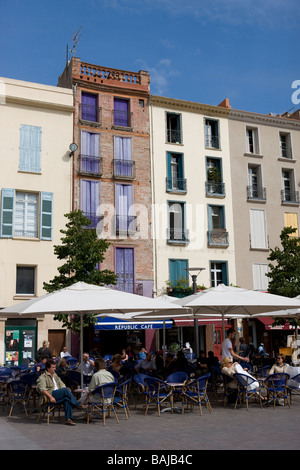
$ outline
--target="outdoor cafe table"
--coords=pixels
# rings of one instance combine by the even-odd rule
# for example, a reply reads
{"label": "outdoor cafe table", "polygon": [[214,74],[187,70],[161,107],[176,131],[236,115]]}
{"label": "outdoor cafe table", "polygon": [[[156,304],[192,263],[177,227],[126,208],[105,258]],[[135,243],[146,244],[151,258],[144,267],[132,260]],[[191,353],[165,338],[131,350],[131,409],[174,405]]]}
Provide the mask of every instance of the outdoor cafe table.
{"label": "outdoor cafe table", "polygon": [[174,407],[174,397],[176,394],[177,393],[181,393],[184,385],[186,384],[184,383],[170,382],[166,382],[169,387],[170,385],[171,389],[171,407],[163,408],[165,409],[161,410],[161,413],[168,411],[176,411],[177,413],[181,413],[182,411],[183,410],[178,407]]}

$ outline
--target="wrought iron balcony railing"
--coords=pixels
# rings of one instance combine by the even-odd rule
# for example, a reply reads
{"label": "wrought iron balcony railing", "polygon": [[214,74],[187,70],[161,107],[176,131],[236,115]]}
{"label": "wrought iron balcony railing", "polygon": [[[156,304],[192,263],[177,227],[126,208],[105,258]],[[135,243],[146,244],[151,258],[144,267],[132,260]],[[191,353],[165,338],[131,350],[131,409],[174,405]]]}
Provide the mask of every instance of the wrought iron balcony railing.
{"label": "wrought iron balcony railing", "polygon": [[266,200],[266,188],[261,186],[255,185],[250,185],[252,186],[247,186],[247,199],[253,199]]}
{"label": "wrought iron balcony railing", "polygon": [[101,125],[101,113],[102,109],[99,107],[80,103],[79,106],[79,117],[80,121],[82,121],[96,124]]}
{"label": "wrought iron balcony railing", "polygon": [[81,174],[89,174],[99,176],[103,175],[102,174],[102,157],[82,155],[82,153],[79,158],[80,162],[80,168],[79,170]]}
{"label": "wrought iron balcony railing", "polygon": [[299,204],[299,193],[298,191],[290,190],[281,190],[281,201],[282,203],[287,202],[292,203]]}
{"label": "wrought iron balcony railing", "polygon": [[208,246],[218,246],[225,247],[229,246],[228,233],[225,229],[217,229],[219,230],[215,230],[209,231],[207,232],[208,238]]}
{"label": "wrought iron balcony railing", "polygon": [[96,229],[98,224],[104,217],[103,215],[97,215],[96,213],[88,212],[83,212],[84,216],[88,218],[91,222],[91,225],[87,225],[86,228],[89,229]]}
{"label": "wrought iron balcony railing", "polygon": [[181,192],[186,193],[187,191],[187,180],[183,178],[168,178],[167,176],[166,181],[166,191],[169,192]]}
{"label": "wrought iron balcony railing", "polygon": [[114,109],[113,112],[113,125],[116,127],[133,128],[133,114],[132,112],[122,111]]}
{"label": "wrought iron balcony railing", "polygon": [[281,155],[280,153],[281,158],[285,158],[292,159],[292,153],[290,149],[287,145],[286,143],[281,143],[280,149],[281,151]]}
{"label": "wrought iron balcony railing", "polygon": [[116,215],[115,218],[115,224],[116,234],[128,235],[136,233],[137,229],[137,216],[126,215],[124,216],[120,215]]}
{"label": "wrought iron balcony railing", "polygon": [[206,192],[206,196],[225,196],[225,183],[212,181],[206,181],[205,186]]}
{"label": "wrought iron balcony railing", "polygon": [[206,135],[205,138],[205,146],[209,148],[213,148],[220,149],[220,137],[218,136],[214,136]]}
{"label": "wrought iron balcony railing", "polygon": [[180,228],[168,228],[167,231],[167,242],[170,244],[185,244],[189,243],[189,230]]}
{"label": "wrought iron balcony railing", "polygon": [[127,160],[113,159],[113,172],[114,178],[130,179],[134,179],[135,177],[135,161],[129,160]]}
{"label": "wrought iron balcony railing", "polygon": [[166,130],[166,141],[169,143],[173,143],[182,144],[182,132],[181,130],[167,129]]}

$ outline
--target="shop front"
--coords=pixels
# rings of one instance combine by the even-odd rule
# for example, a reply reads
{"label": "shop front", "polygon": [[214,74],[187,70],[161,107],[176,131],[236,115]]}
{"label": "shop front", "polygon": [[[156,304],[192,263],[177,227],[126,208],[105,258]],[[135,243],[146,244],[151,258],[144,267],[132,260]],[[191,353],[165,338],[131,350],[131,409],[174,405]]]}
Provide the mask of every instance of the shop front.
{"label": "shop front", "polygon": [[[156,349],[156,345],[155,334],[157,330],[163,330],[164,326],[164,322],[160,320],[143,322],[139,321],[127,321],[111,317],[106,317],[104,318],[98,317],[95,326],[93,344],[93,346],[98,348],[100,355],[121,353],[122,349],[127,348],[130,346],[134,349],[141,347],[145,347],[149,351]],[[165,320],[165,329],[168,330],[172,328],[173,322],[172,320]]]}

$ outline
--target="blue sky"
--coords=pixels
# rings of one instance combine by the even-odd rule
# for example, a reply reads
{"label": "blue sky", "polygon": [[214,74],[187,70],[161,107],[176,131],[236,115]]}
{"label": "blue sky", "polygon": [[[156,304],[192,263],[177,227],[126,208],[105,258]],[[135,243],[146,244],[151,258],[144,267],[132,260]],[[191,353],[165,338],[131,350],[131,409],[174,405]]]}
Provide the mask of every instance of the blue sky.
{"label": "blue sky", "polygon": [[168,97],[216,105],[228,97],[232,108],[262,113],[282,113],[298,105],[292,103],[292,82],[300,79],[299,61],[300,49],[300,0],[215,0],[211,2],[200,0],[80,0],[0,0],[0,76],[53,85],[57,85],[57,80],[65,65],[67,43],[71,50],[73,35],[82,27],[76,53],[82,60],[94,64],[134,71],[144,69],[151,73],[151,93]]}

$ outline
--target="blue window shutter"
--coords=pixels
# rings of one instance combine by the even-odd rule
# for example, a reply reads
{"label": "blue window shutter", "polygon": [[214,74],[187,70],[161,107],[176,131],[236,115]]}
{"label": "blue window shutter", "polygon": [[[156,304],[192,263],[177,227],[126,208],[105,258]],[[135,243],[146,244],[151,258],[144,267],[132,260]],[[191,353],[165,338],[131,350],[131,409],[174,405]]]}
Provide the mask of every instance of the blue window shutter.
{"label": "blue window shutter", "polygon": [[15,189],[2,188],[1,207],[1,237],[5,237],[9,238],[13,237],[13,229],[14,211],[14,207]]}
{"label": "blue window shutter", "polygon": [[183,278],[185,278],[188,282],[188,275],[187,271],[184,270],[188,268],[188,261],[186,260],[174,259],[169,259],[169,278],[171,283],[175,286],[177,282]]}
{"label": "blue window shutter", "polygon": [[40,220],[40,239],[47,240],[52,240],[52,231],[53,209],[53,193],[45,192],[41,192],[41,197]]}
{"label": "blue window shutter", "polygon": [[227,267],[227,263],[225,261],[224,264],[223,262],[221,266],[222,272],[222,282],[224,285],[228,285]]}
{"label": "blue window shutter", "polygon": [[168,190],[172,190],[172,180],[171,163],[171,155],[168,151],[167,156],[167,188]]}
{"label": "blue window shutter", "polygon": [[26,171],[35,173],[39,173],[41,170],[41,127],[25,125],[20,125],[20,141],[19,164],[19,171]]}

